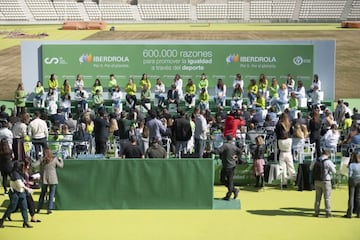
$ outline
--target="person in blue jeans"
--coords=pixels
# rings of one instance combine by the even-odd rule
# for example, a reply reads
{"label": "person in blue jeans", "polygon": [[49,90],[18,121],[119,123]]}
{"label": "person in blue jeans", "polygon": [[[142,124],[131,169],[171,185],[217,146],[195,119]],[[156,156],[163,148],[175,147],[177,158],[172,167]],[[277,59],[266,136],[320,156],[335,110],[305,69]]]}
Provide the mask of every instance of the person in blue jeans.
{"label": "person in blue jeans", "polygon": [[21,212],[23,219],[23,228],[29,228],[33,227],[28,224],[28,216],[27,211],[28,209],[26,197],[27,192],[33,191],[25,185],[24,180],[23,174],[24,168],[24,162],[16,161],[12,170],[10,174],[10,184],[11,190],[9,191],[10,203],[5,212],[3,216],[0,220],[0,228],[4,227],[3,222],[7,219],[11,221],[10,215],[14,212],[20,203]]}
{"label": "person in blue jeans", "polygon": [[45,196],[48,190],[48,188],[50,189],[49,198],[49,204],[47,210],[47,214],[51,214],[53,209],[54,209],[53,205],[53,201],[56,189],[57,183],[58,185],[58,180],[56,170],[57,166],[58,167],[62,168],[64,164],[62,159],[57,157],[54,157],[53,154],[49,148],[45,148],[44,152],[44,156],[41,162],[40,169],[42,186],[38,204],[37,213],[39,213],[41,208],[43,207],[44,199]]}

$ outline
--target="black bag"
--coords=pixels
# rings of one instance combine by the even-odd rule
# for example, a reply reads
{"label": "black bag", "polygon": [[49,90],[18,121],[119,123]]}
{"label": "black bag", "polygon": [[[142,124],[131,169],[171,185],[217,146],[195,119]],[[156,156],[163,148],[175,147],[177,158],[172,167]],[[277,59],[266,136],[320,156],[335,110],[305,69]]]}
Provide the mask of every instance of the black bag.
{"label": "black bag", "polygon": [[324,160],[317,160],[314,165],[312,172],[312,176],[315,181],[324,181],[326,176],[325,172],[324,161],[326,161],[326,159]]}

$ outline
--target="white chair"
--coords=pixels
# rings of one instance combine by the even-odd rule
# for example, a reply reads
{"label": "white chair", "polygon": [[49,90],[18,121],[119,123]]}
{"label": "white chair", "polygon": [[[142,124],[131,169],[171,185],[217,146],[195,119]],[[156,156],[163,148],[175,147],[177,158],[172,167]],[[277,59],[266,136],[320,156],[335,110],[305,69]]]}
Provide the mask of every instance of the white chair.
{"label": "white chair", "polygon": [[[316,150],[315,145],[315,143],[305,143],[303,149],[302,153],[301,151],[300,154],[300,161],[306,160],[305,159],[305,157],[310,157],[311,161],[315,160],[314,159],[314,155]],[[301,163],[303,162],[298,162]]]}
{"label": "white chair", "polygon": [[307,108],[307,103],[308,99],[306,98],[299,98],[298,101],[298,107],[301,108]]}

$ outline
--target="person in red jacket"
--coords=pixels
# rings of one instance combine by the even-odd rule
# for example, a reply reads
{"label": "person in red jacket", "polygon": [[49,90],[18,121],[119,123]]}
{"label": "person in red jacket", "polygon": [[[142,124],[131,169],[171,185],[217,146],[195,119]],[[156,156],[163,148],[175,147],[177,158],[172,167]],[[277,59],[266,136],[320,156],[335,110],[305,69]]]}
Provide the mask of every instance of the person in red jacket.
{"label": "person in red jacket", "polygon": [[240,112],[234,111],[232,111],[226,118],[224,124],[224,129],[223,134],[224,136],[231,135],[235,140],[236,136],[236,133],[238,128],[242,126],[245,126],[245,121],[241,116]]}

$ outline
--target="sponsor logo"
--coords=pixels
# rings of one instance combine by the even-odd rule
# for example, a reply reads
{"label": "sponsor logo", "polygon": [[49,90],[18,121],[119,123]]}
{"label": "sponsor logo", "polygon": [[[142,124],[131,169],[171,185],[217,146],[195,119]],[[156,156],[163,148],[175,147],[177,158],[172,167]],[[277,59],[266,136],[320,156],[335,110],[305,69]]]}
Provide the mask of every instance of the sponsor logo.
{"label": "sponsor logo", "polygon": [[53,64],[67,64],[67,62],[63,59],[65,58],[59,57],[48,57],[44,58],[44,63],[48,65]]}
{"label": "sponsor logo", "polygon": [[84,54],[80,56],[79,59],[80,64],[87,63],[92,63],[90,62],[97,63],[121,63],[128,62],[130,61],[128,56],[98,56],[90,54]]}
{"label": "sponsor logo", "polygon": [[80,56],[79,59],[80,64],[86,63],[90,63],[92,60],[92,55],[90,54],[84,54]]}
{"label": "sponsor logo", "polygon": [[229,63],[235,63],[239,62],[239,56],[240,58],[239,54],[232,54],[226,57],[226,62]]}
{"label": "sponsor logo", "polygon": [[293,58],[293,62],[294,64],[300,66],[298,65],[302,65],[304,61],[302,57],[301,56],[297,56]]}
{"label": "sponsor logo", "polygon": [[277,62],[276,57],[272,56],[241,56],[238,54],[232,54],[226,57],[226,62],[229,63],[235,63],[239,62],[246,63],[275,63]]}

